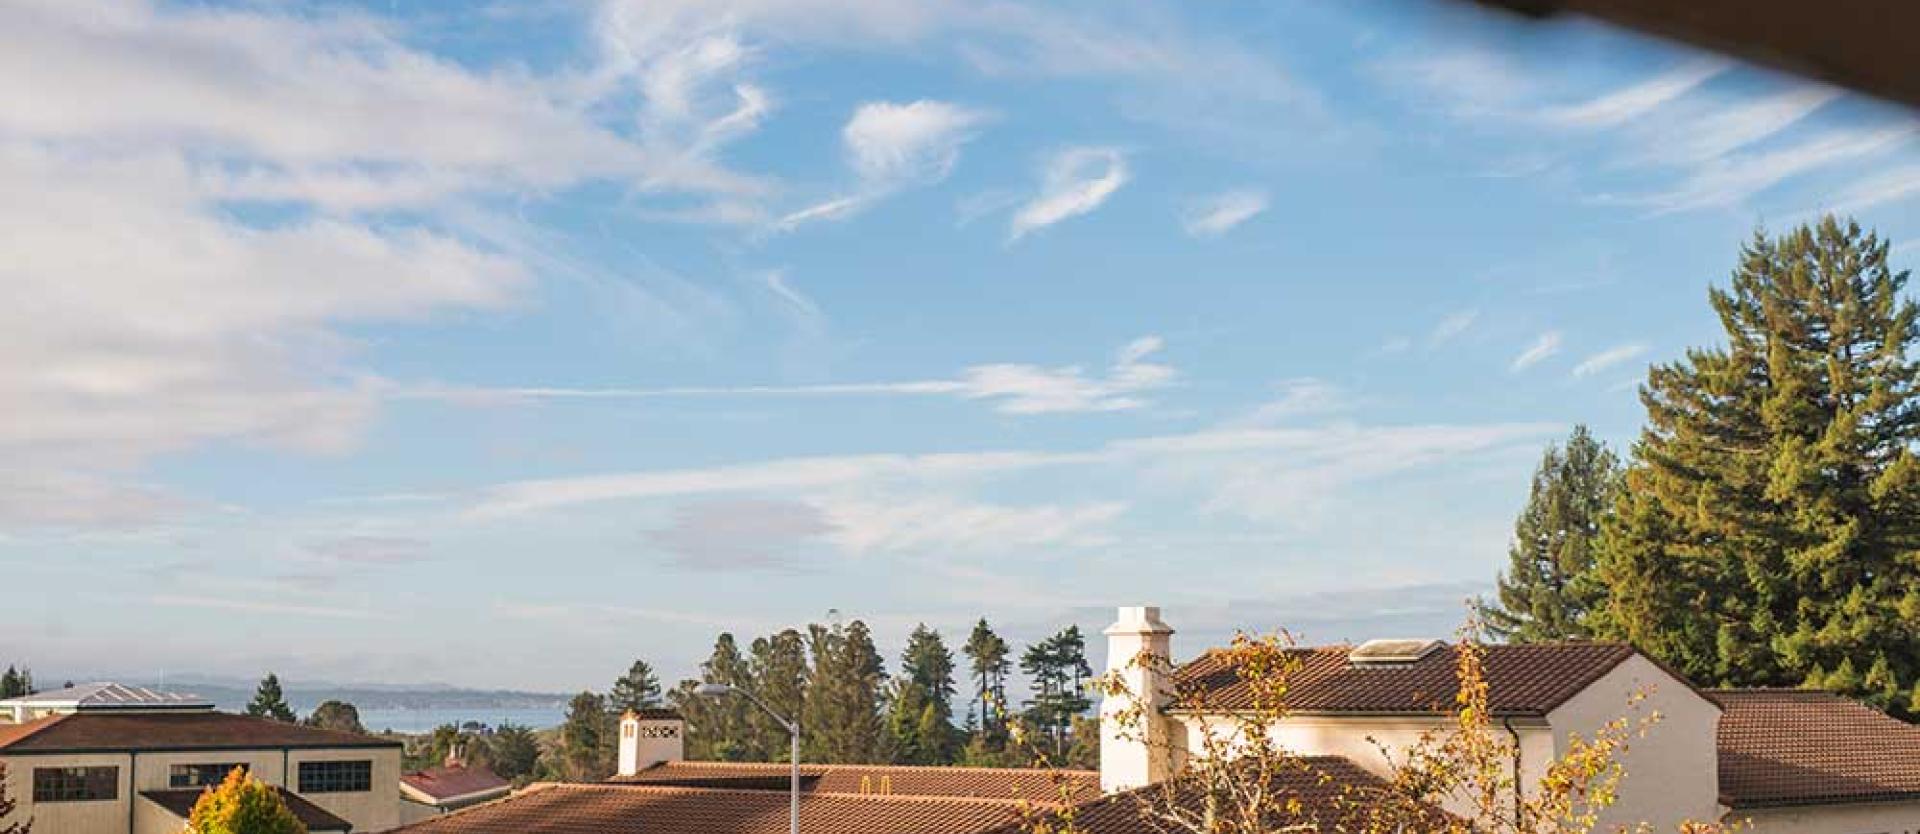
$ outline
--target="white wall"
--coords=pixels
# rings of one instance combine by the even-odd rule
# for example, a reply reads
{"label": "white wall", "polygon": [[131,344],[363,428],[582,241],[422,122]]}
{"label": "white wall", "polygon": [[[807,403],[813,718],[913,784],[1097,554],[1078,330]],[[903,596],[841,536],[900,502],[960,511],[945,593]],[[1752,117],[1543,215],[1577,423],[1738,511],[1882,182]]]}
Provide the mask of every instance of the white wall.
{"label": "white wall", "polygon": [[[1719,819],[1717,730],[1720,708],[1637,653],[1548,715],[1558,755],[1565,753],[1571,732],[1589,737],[1608,722],[1627,716],[1631,722],[1653,713],[1662,717],[1643,737],[1630,738],[1628,752],[1621,758],[1627,774],[1620,787],[1619,801],[1603,815],[1600,830],[1611,830],[1619,824],[1651,823],[1655,831],[1672,831],[1684,820],[1707,822]],[[1629,705],[1635,692],[1645,692],[1647,697],[1629,712]]]}
{"label": "white wall", "polygon": [[1748,820],[1751,827],[1743,830],[1743,834],[1920,834],[1920,802],[1874,803],[1729,812],[1727,821]]}
{"label": "white wall", "polygon": [[[1436,715],[1432,717],[1290,716],[1273,728],[1271,735],[1276,745],[1296,754],[1305,756],[1340,755],[1366,770],[1384,778],[1391,778],[1398,758],[1429,733],[1446,731],[1452,725],[1450,717]],[[1521,752],[1521,783],[1528,786],[1537,785],[1554,748],[1553,734],[1540,722],[1514,721],[1513,730],[1519,737]],[[1185,717],[1181,720],[1181,728],[1186,739],[1184,747],[1192,755],[1203,755],[1207,749],[1205,733],[1212,732],[1217,739],[1230,739],[1237,731],[1232,719]],[[1466,800],[1441,802],[1448,811],[1464,815],[1474,810]],[[1496,732],[1506,733],[1506,727],[1496,727]]]}

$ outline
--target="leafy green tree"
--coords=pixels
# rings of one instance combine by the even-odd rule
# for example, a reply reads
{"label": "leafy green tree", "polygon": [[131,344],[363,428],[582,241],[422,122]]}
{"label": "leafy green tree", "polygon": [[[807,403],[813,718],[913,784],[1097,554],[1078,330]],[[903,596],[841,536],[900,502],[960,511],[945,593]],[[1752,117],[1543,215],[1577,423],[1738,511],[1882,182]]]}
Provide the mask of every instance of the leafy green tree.
{"label": "leafy green tree", "polygon": [[1621,482],[1618,458],[1592,435],[1584,424],[1575,427],[1565,446],[1549,446],[1533,476],[1529,500],[1515,524],[1515,536],[1509,552],[1510,566],[1499,578],[1497,603],[1480,603],[1481,617],[1491,635],[1513,642],[1536,642],[1590,637],[1587,614],[1603,591],[1593,574],[1601,525],[1612,507]]}
{"label": "leafy green tree", "polygon": [[352,703],[336,700],[327,700],[320,704],[302,723],[310,727],[362,734],[366,734],[367,730],[361,723],[357,709]]}
{"label": "leafy green tree", "polygon": [[708,659],[701,666],[701,680],[683,680],[668,697],[687,722],[686,753],[693,760],[740,761],[748,760],[752,740],[748,712],[752,705],[740,698],[708,698],[695,695],[693,690],[701,683],[718,683],[745,688],[753,686],[750,670],[731,633],[721,633]]}
{"label": "leafy green tree", "polygon": [[888,761],[888,740],[882,713],[882,697],[887,683],[883,660],[874,645],[865,623],[855,620],[845,625],[809,625],[808,643],[813,663],[802,710],[803,744],[808,760],[823,763],[870,763]]}
{"label": "leafy green tree", "polygon": [[307,834],[307,828],[286,805],[277,789],[248,774],[245,768],[236,767],[218,787],[204,791],[191,810],[186,831],[192,834]]}
{"label": "leafy green tree", "polygon": [[635,659],[626,674],[615,682],[608,696],[609,708],[617,715],[626,711],[657,707],[661,700],[661,686],[650,665],[644,661]]}
{"label": "leafy green tree", "polygon": [[32,826],[32,820],[8,822],[9,818],[17,808],[17,802],[9,797],[7,790],[7,768],[5,762],[0,762],[0,834],[30,834]]}
{"label": "leafy green tree", "polygon": [[937,632],[920,623],[912,632],[902,656],[902,673],[891,696],[888,720],[896,761],[929,765],[951,763],[959,743],[952,722],[952,699],[955,689],[953,674],[955,666],[953,655]]}
{"label": "leafy green tree", "polygon": [[572,699],[560,733],[559,772],[564,780],[578,782],[595,782],[604,780],[614,773],[617,753],[617,723],[610,714],[604,696],[584,690]]}
{"label": "leafy green tree", "polygon": [[969,669],[974,691],[968,722],[991,742],[1004,741],[1005,678],[1011,669],[1010,649],[1006,641],[995,633],[985,618],[981,618],[975,625],[962,650],[969,660]]}
{"label": "leafy green tree", "polygon": [[[750,690],[777,713],[790,719],[799,716],[803,721],[811,683],[807,654],[807,639],[797,630],[787,629],[769,637],[756,639],[750,648]],[[789,732],[760,709],[741,704],[750,739],[746,750],[753,761],[786,761],[790,758]]]}
{"label": "leafy green tree", "polygon": [[538,741],[532,730],[525,726],[504,722],[497,728],[489,743],[491,754],[491,767],[500,776],[520,783],[532,776],[538,764],[540,752]]}
{"label": "leafy green tree", "polygon": [[1917,335],[1915,304],[1903,293],[1909,273],[1890,269],[1884,240],[1829,217],[1771,240],[1758,232],[1744,248],[1729,288],[1710,290],[1710,301],[1726,333],[1726,345],[1689,351],[1683,360],[1651,369],[1640,396],[1649,414],[1614,513],[1602,536],[1599,577],[1609,591],[1595,621],[1604,636],[1628,639],[1698,681],[1737,685],[1805,685],[1835,688],[1897,711],[1920,712],[1908,693],[1920,670],[1920,513],[1920,400],[1915,397],[1920,368],[1907,354]]}
{"label": "leafy green tree", "polygon": [[1067,755],[1075,717],[1083,714],[1093,705],[1086,691],[1086,681],[1093,675],[1085,656],[1085,639],[1075,624],[1027,648],[1021,659],[1021,670],[1029,676],[1033,697],[1028,700],[1025,717],[1050,743],[1049,754],[1057,759]]}
{"label": "leafy green tree", "polygon": [[247,715],[289,723],[296,722],[296,716],[285,700],[281,685],[276,675],[270,672],[259,683],[255,696],[245,709]]}

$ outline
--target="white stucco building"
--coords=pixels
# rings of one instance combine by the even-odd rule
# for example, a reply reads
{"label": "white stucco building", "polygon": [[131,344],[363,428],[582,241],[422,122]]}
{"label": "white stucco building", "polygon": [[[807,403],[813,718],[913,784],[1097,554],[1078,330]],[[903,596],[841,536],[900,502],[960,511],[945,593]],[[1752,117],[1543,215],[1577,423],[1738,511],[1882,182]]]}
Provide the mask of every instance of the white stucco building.
{"label": "white stucco building", "polygon": [[[1545,765],[1565,752],[1571,734],[1587,736],[1628,712],[1635,692],[1645,696],[1633,711],[1662,716],[1648,736],[1634,739],[1624,759],[1628,774],[1600,829],[1645,821],[1666,832],[1681,820],[1745,819],[1758,834],[1920,834],[1920,730],[1838,696],[1804,692],[1702,691],[1624,643],[1488,645],[1483,663],[1493,720],[1517,743],[1519,783],[1534,786]],[[1391,769],[1387,756],[1406,750],[1425,732],[1444,726],[1458,688],[1456,649],[1440,641],[1379,641],[1368,645],[1293,649],[1286,718],[1273,729],[1275,743],[1302,756],[1338,756],[1381,776]],[[1155,699],[1143,716],[1145,727],[1102,721],[1102,784],[1107,791],[1122,790],[1164,780],[1205,748],[1206,733],[1230,738],[1234,710],[1248,708],[1253,694],[1226,654],[1210,651],[1175,665],[1171,628],[1153,607],[1127,607],[1107,630],[1109,669],[1126,677],[1131,691]],[[1115,698],[1101,706],[1105,717],[1124,712],[1131,702]],[[1134,663],[1143,651],[1168,663]]]}
{"label": "white stucco building", "polygon": [[14,817],[33,820],[35,834],[179,834],[198,795],[238,766],[280,790],[288,805],[314,834],[385,831],[399,824],[400,742],[218,712],[204,700],[107,684],[92,684],[0,703],[0,714],[25,720],[0,722],[0,764],[5,764],[8,795],[18,803]]}

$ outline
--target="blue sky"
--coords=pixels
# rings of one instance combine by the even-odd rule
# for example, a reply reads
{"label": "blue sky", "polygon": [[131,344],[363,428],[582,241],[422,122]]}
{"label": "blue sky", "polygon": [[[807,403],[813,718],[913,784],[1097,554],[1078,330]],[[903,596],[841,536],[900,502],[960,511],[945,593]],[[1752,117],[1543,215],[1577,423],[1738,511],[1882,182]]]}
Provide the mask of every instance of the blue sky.
{"label": "blue sky", "polygon": [[1716,339],[1705,296],[1756,226],[1780,229],[1835,209],[1889,238],[1903,266],[1920,253],[1920,139],[1910,112],[1838,90],[1577,22],[1524,26],[1450,3],[1282,3],[604,2],[156,5],[134,0],[30,0],[0,9],[0,272],[11,294],[0,321],[0,539],[11,614],[0,654],[64,676],[218,674],[552,688],[602,686],[634,655],[684,676],[722,628],[754,635],[838,613],[874,623],[889,654],[920,620],[955,636],[982,614],[1023,642],[1072,621],[1097,631],[1117,604],[1160,603],[1189,651],[1239,628],[1291,627],[1313,642],[1443,632],[1493,579],[1538,450],[1580,420],[1621,444],[1639,425],[1634,386],[1647,365]]}

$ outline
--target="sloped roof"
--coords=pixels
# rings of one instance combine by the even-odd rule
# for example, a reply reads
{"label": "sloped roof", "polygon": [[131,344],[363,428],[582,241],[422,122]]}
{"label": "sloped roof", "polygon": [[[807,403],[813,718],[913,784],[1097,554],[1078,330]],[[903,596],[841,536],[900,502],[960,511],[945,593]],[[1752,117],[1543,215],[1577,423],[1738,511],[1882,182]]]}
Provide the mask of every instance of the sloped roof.
{"label": "sloped roof", "polygon": [[[351,832],[352,824],[296,794],[281,788],[275,787],[288,808],[305,826],[310,832]],[[207,789],[202,788],[141,791],[140,795],[184,820],[189,817],[195,804]]]}
{"label": "sloped roof", "polygon": [[435,767],[404,774],[401,778],[402,783],[437,801],[443,801],[493,791],[502,791],[510,789],[512,783],[484,767],[465,765],[448,767]]}
{"label": "sloped roof", "polygon": [[[498,801],[461,810],[393,830],[407,834],[718,834],[786,834],[789,823],[789,798],[785,791],[724,789],[599,783],[538,785]],[[802,829],[813,834],[979,834],[1000,830],[1018,821],[1019,802],[957,797],[884,796],[810,792],[801,796]]]}
{"label": "sloped roof", "polygon": [[[1288,679],[1288,708],[1298,713],[1427,714],[1452,708],[1458,689],[1458,647],[1449,645],[1409,663],[1352,664],[1347,646],[1291,649],[1287,651],[1298,664]],[[1625,643],[1564,642],[1540,644],[1485,646],[1483,670],[1488,686],[1489,706],[1497,716],[1539,716],[1549,713],[1636,653]],[[1252,708],[1254,694],[1224,652],[1211,651],[1180,668],[1175,676],[1182,691],[1196,693],[1191,708],[1228,710]]]}
{"label": "sloped roof", "polygon": [[74,705],[83,710],[114,709],[195,708],[213,709],[212,702],[193,694],[168,692],[107,682],[97,682],[31,694],[1,701],[0,706],[25,705]]}
{"label": "sloped roof", "polygon": [[[1099,795],[1099,775],[1097,771],[1074,770],[1049,772],[1035,769],[874,765],[813,765],[801,764],[802,790],[827,793],[1002,799],[1022,799],[1034,802],[1058,802],[1064,794],[1078,800],[1090,799]],[[661,763],[630,777],[614,777],[614,783],[787,791],[791,770],[785,763],[736,763],[683,761]]]}
{"label": "sloped roof", "polygon": [[1718,729],[1720,794],[1723,804],[1738,809],[1920,799],[1920,729],[1837,694],[1802,690],[1716,690],[1708,693],[1724,710]]}
{"label": "sloped roof", "polygon": [[354,733],[314,728],[253,717],[216,712],[147,713],[135,712],[79,712],[28,722],[13,728],[0,728],[0,751],[10,755],[145,750],[202,750],[284,748],[357,748],[400,747],[400,742]]}
{"label": "sloped roof", "polygon": [[[1274,830],[1336,831],[1371,830],[1365,823],[1385,807],[1381,799],[1388,783],[1345,758],[1337,756],[1313,756],[1296,759],[1292,766],[1271,774],[1266,785],[1275,815],[1268,821]],[[1074,830],[1086,834],[1165,834],[1169,830],[1145,812],[1173,805],[1199,807],[1200,793],[1193,785],[1176,781],[1167,785],[1150,786],[1105,797],[1076,807],[1073,816]],[[1431,830],[1442,830],[1449,816],[1433,806],[1414,806],[1408,809],[1412,815],[1433,823]],[[1011,826],[994,834],[1019,834],[1019,826]]]}

